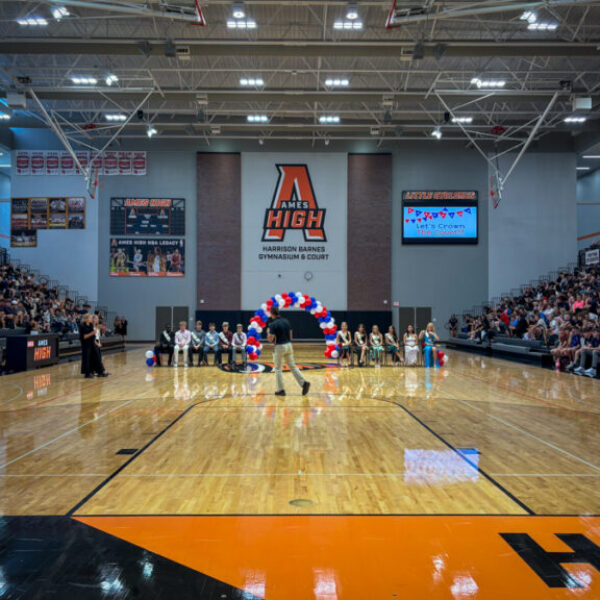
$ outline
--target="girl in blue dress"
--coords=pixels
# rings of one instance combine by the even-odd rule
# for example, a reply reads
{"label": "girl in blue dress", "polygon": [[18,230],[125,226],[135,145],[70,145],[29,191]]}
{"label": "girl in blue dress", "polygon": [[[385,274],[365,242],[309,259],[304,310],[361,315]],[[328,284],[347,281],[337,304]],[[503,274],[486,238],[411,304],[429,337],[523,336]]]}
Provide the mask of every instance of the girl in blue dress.
{"label": "girl in blue dress", "polygon": [[435,331],[434,325],[431,321],[427,326],[425,331],[421,331],[419,338],[424,341],[424,361],[425,367],[431,367],[438,366],[437,359],[437,349],[436,342],[439,342],[439,338]]}
{"label": "girl in blue dress", "polygon": [[381,360],[384,349],[383,344],[383,337],[381,334],[377,325],[373,325],[371,334],[370,335],[371,358],[374,362],[374,368],[381,368]]}

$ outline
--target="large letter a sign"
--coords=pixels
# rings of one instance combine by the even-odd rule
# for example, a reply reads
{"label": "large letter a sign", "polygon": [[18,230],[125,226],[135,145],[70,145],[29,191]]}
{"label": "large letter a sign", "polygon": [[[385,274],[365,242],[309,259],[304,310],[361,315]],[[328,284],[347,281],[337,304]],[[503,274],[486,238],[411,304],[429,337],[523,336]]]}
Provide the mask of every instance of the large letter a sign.
{"label": "large letter a sign", "polygon": [[270,209],[266,209],[262,241],[284,241],[286,230],[303,230],[304,241],[326,241],[324,226],[325,216],[325,210],[318,207],[307,165],[276,164],[279,174]]}

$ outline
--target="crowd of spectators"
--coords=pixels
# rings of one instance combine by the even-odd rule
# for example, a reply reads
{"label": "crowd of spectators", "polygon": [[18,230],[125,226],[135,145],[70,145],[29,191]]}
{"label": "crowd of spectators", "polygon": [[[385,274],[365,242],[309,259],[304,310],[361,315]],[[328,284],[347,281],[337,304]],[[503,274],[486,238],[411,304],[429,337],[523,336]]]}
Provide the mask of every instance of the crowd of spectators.
{"label": "crowd of spectators", "polygon": [[464,315],[461,331],[478,343],[491,343],[495,337],[504,336],[538,342],[551,352],[557,368],[591,376],[597,376],[596,367],[600,350],[600,264],[575,269],[572,273],[563,272],[553,281],[543,282],[536,286],[525,288],[520,296],[503,298],[495,307],[487,307],[481,316]]}
{"label": "crowd of spectators", "polygon": [[[56,288],[49,288],[47,284],[35,280],[33,275],[9,263],[0,266],[0,329],[12,330],[17,329],[24,329],[26,333],[57,333],[63,335],[73,334],[75,338],[78,334],[78,322],[82,315],[90,311],[90,306],[86,304],[76,304],[70,297],[60,301]],[[100,329],[103,335],[108,335],[107,326],[102,314],[98,313],[100,321]]]}

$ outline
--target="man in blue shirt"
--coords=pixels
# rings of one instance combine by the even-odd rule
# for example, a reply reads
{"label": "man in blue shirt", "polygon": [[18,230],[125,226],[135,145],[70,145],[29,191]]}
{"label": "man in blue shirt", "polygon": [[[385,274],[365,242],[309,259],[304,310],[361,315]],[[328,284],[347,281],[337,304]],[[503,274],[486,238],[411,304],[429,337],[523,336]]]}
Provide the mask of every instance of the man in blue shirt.
{"label": "man in blue shirt", "polygon": [[219,344],[219,335],[216,331],[214,323],[209,323],[209,330],[206,334],[205,338],[204,353],[204,360],[207,364],[208,360],[208,354],[213,352],[214,356],[214,364],[216,367],[217,363]]}

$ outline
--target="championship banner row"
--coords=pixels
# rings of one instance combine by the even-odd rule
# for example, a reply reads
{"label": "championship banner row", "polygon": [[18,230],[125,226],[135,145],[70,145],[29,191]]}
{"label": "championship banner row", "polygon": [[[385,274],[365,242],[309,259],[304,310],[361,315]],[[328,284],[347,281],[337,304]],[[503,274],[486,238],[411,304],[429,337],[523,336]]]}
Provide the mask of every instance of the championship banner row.
{"label": "championship banner row", "polygon": [[[75,161],[68,151],[17,151],[15,160],[16,168],[16,174],[21,176],[30,175],[38,176],[47,175],[79,175],[80,171]],[[92,173],[97,175],[114,176],[120,175],[125,176],[130,175],[141,176],[146,175],[147,162],[146,151],[106,151],[92,160]],[[82,168],[86,171],[95,153],[87,151],[76,151],[75,154]]]}

